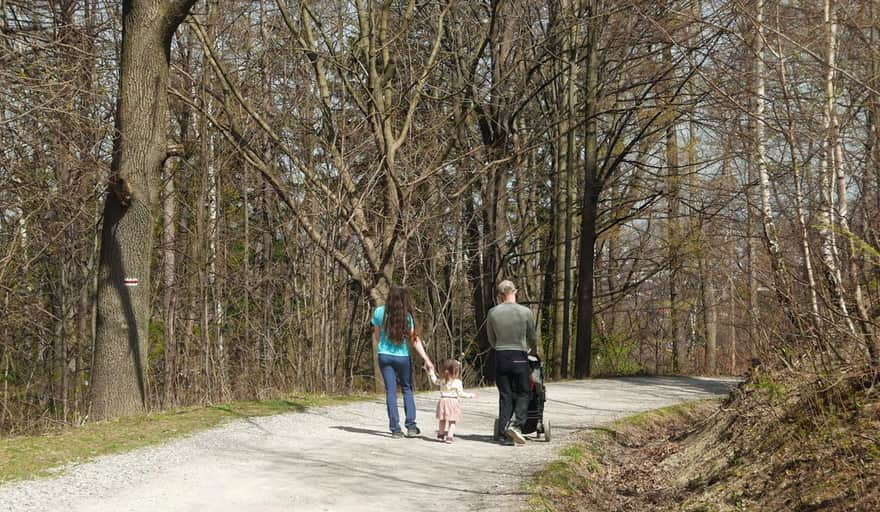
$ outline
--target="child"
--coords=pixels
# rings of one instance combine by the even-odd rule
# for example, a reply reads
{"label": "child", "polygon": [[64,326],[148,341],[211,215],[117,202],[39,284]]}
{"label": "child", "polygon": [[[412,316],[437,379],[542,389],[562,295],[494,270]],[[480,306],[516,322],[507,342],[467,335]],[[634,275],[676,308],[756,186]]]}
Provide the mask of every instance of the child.
{"label": "child", "polygon": [[459,402],[459,398],[475,398],[475,394],[464,391],[462,382],[460,379],[461,363],[454,359],[448,359],[440,366],[440,377],[430,368],[428,373],[432,384],[440,386],[440,397],[436,410],[436,417],[439,421],[437,438],[447,443],[453,443],[456,423],[461,420],[461,408]]}

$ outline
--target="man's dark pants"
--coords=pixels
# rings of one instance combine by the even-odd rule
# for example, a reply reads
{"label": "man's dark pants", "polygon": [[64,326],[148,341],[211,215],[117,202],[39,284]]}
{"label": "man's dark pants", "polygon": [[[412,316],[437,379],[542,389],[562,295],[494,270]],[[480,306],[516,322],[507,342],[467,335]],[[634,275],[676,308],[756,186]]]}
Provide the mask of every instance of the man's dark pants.
{"label": "man's dark pants", "polygon": [[526,419],[528,408],[530,385],[530,369],[526,352],[510,350],[497,351],[495,355],[496,367],[496,385],[499,391],[499,425],[505,430],[510,426],[515,427],[521,430]]}

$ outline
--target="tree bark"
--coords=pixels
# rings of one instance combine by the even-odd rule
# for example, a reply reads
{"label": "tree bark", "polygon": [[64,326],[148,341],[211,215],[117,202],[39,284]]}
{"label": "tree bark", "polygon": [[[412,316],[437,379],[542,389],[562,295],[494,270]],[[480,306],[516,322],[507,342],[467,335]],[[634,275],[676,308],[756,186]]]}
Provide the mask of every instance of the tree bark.
{"label": "tree bark", "polygon": [[177,345],[175,335],[176,303],[176,292],[175,288],[176,278],[176,197],[174,181],[173,159],[169,158],[164,166],[164,185],[162,195],[162,251],[163,273],[163,294],[162,303],[164,319],[163,328],[164,367],[163,390],[163,406],[168,407],[175,403],[175,382],[177,373],[176,364]]}
{"label": "tree bark", "polygon": [[834,83],[835,77],[836,43],[837,25],[830,0],[824,0],[824,22],[826,31],[825,78],[825,97],[823,113],[823,137],[821,147],[822,156],[820,161],[819,180],[821,203],[819,214],[820,223],[819,232],[822,243],[822,259],[824,267],[824,274],[832,300],[851,334],[855,334],[855,328],[849,313],[840,264],[840,255],[835,227],[841,220],[838,216],[840,209],[839,203],[843,198],[838,195],[835,206],[835,184],[836,164],[834,128],[835,94]]}
{"label": "tree bark", "polygon": [[[585,122],[584,145],[584,188],[582,202],[579,257],[578,268],[578,304],[574,378],[588,378],[591,370],[593,304],[595,249],[597,226],[598,202],[602,184],[599,176],[598,159],[597,121],[598,83],[598,22],[594,20],[588,27],[585,68]],[[593,17],[597,15],[597,1],[590,0],[587,15]]]}
{"label": "tree bark", "polygon": [[[666,129],[666,142],[665,146],[667,170],[667,242],[669,250],[669,326],[669,338],[672,344],[672,373],[679,373],[681,369],[682,353],[684,345],[679,307],[679,297],[678,276],[681,269],[681,260],[679,246],[681,242],[680,225],[680,205],[679,148],[677,134],[676,113],[673,106],[664,106],[667,110]],[[672,66],[672,58],[671,47],[667,46],[663,53],[667,65]],[[668,101],[672,102],[671,91],[667,91],[670,96]]]}
{"label": "tree bark", "polygon": [[103,419],[142,412],[147,404],[146,364],[150,307],[150,266],[153,243],[154,219],[158,204],[160,170],[166,154],[167,93],[171,40],[176,29],[196,0],[168,0],[164,1],[124,0],[122,8],[123,31],[113,157],[111,165],[112,176],[105,204],[100,256],[95,351],[95,364],[92,377],[92,419]]}
{"label": "tree bark", "polygon": [[[827,84],[828,100],[828,116],[830,124],[829,143],[831,152],[832,172],[836,182],[837,201],[836,216],[842,232],[847,241],[845,256],[841,263],[845,263],[850,286],[852,286],[855,312],[859,327],[859,332],[864,339],[870,361],[875,364],[880,360],[880,355],[877,351],[877,343],[862,288],[856,258],[856,246],[849,222],[849,204],[843,155],[834,86],[834,71],[838,44],[836,2],[829,0],[825,1],[825,16],[828,29],[828,52],[829,80]],[[855,330],[851,319],[846,318],[851,331],[855,335]],[[842,304],[846,307],[846,300]]]}
{"label": "tree bark", "polygon": [[766,82],[764,56],[765,51],[764,30],[764,0],[759,0],[757,6],[755,47],[755,84],[754,135],[756,147],[756,164],[760,194],[760,217],[763,229],[763,237],[770,261],[775,291],[780,303],[791,316],[790,301],[790,295],[786,282],[785,264],[777,234],[770,198],[771,194],[771,183],[767,163],[767,156],[765,136],[765,108]]}
{"label": "tree bark", "polygon": [[[202,144],[201,160],[205,174],[206,227],[207,234],[206,248],[207,286],[205,290],[205,304],[206,376],[210,388],[216,382],[216,388],[220,396],[227,394],[227,357],[224,342],[224,310],[222,302],[222,284],[218,278],[219,241],[220,175],[217,167],[215,131],[210,129],[209,118],[215,110],[214,100],[208,92],[208,84],[216,79],[206,58],[203,67],[201,90],[206,113],[200,121]],[[217,8],[217,0],[209,0],[206,5],[207,31],[208,40],[213,41],[215,37],[214,31]]]}
{"label": "tree bark", "polygon": [[577,69],[577,55],[575,44],[577,37],[577,26],[572,15],[574,8],[571,1],[562,1],[562,10],[565,30],[564,41],[565,70],[563,83],[565,131],[565,172],[563,178],[564,224],[563,279],[562,308],[563,308],[561,342],[561,377],[567,378],[569,374],[569,362],[571,319],[572,249],[573,213],[574,193],[572,179],[576,160],[574,129],[576,124],[575,115],[575,108],[577,104],[577,89],[576,85]]}
{"label": "tree bark", "polygon": [[[866,148],[868,176],[874,176],[874,212],[880,211],[880,129],[877,128],[880,121],[880,96],[874,88],[869,94],[867,118],[867,130],[868,134]],[[867,341],[867,348],[871,364],[876,371],[880,366],[880,333],[875,325]],[[870,47],[877,47],[878,40],[878,10],[880,4],[875,0],[870,5],[871,26],[869,39]],[[872,53],[870,67],[872,77],[880,76],[880,58],[875,51]],[[869,229],[866,237],[868,242],[878,246],[878,238],[874,229]],[[870,204],[870,198],[864,202]]]}
{"label": "tree bark", "polygon": [[705,373],[709,375],[714,375],[717,371],[717,311],[715,286],[713,282],[712,277],[707,270],[708,264],[705,257],[701,256],[699,261],[704,320],[704,334],[706,342],[705,365]]}

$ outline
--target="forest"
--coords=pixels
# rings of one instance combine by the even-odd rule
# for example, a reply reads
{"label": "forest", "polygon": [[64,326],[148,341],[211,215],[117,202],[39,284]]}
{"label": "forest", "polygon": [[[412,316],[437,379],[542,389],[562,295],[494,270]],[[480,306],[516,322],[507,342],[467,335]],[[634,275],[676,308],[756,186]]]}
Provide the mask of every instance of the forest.
{"label": "forest", "polygon": [[511,279],[538,320],[541,352],[551,379],[641,374],[738,375],[761,366],[823,374],[874,373],[880,364],[880,3],[876,0],[626,0],[122,0],[0,0],[0,434],[15,434],[169,407],[269,396],[291,390],[337,393],[373,388],[376,379],[369,320],[391,284],[406,284],[415,299],[420,332],[433,359],[463,355],[470,384],[492,382],[484,320],[500,279]]}

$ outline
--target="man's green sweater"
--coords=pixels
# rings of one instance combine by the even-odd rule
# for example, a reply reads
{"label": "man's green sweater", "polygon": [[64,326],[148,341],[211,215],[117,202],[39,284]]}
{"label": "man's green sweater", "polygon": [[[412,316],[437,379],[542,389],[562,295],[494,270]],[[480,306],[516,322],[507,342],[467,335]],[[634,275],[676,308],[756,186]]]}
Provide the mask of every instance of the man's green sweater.
{"label": "man's green sweater", "polygon": [[530,344],[534,348],[537,344],[535,320],[530,309],[522,305],[514,303],[501,303],[490,309],[487,319],[487,331],[490,345],[497,351],[511,350],[528,352]]}

